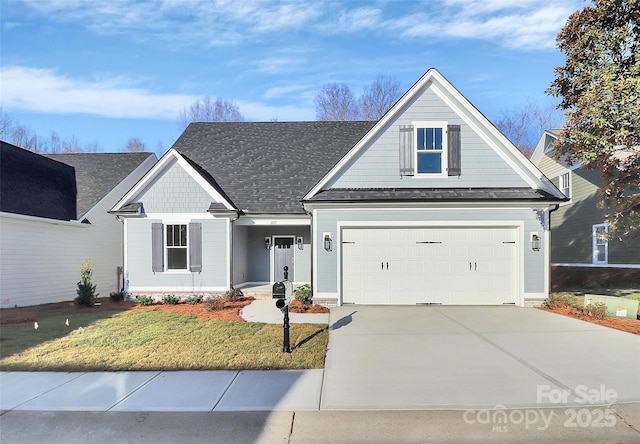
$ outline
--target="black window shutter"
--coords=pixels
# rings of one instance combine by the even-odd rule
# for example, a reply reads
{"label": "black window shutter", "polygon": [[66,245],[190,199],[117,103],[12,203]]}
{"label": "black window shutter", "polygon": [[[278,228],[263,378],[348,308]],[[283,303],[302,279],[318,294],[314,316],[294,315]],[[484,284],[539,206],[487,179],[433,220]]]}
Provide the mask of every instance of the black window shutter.
{"label": "black window shutter", "polygon": [[414,161],[413,138],[413,126],[409,125],[400,125],[399,130],[399,164],[400,176],[414,176]]}
{"label": "black window shutter", "polygon": [[189,223],[189,243],[190,271],[195,272],[202,272],[202,223]]}
{"label": "black window shutter", "polygon": [[447,134],[448,146],[448,176],[461,176],[461,140],[460,133],[461,129],[460,125],[448,125],[447,129],[448,135]]}
{"label": "black window shutter", "polygon": [[164,258],[163,231],[163,223],[151,223],[152,233],[152,272],[164,272]]}

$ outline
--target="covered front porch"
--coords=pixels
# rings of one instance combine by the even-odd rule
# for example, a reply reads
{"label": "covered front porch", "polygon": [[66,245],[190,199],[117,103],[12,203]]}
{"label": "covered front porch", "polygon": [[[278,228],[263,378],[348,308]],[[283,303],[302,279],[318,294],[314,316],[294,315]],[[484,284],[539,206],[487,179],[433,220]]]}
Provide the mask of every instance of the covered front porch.
{"label": "covered front porch", "polygon": [[271,295],[271,284],[284,279],[284,266],[288,267],[288,279],[298,285],[311,283],[311,232],[310,221],[309,217],[280,219],[272,218],[267,219],[241,218],[233,223],[232,246],[232,287],[242,289],[245,294],[249,291],[253,292],[252,296]]}

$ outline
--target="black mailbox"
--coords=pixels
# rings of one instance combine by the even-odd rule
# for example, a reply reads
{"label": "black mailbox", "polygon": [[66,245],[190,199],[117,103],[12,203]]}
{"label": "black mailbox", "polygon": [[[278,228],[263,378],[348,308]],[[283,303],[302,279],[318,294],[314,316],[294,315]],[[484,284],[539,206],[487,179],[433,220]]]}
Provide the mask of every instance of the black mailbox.
{"label": "black mailbox", "polygon": [[272,288],[272,298],[275,299],[285,299],[286,297],[286,290],[285,286],[283,282],[275,282]]}

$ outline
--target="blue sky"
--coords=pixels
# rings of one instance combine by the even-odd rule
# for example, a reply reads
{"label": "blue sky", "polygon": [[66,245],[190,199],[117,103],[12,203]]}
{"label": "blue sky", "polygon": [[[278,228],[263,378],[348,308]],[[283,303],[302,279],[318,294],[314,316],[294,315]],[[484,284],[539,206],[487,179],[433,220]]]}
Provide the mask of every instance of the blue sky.
{"label": "blue sky", "polygon": [[564,63],[564,55],[555,47],[555,37],[571,13],[584,7],[583,0],[488,0],[354,1],[160,0],[150,1],[116,0],[0,0],[1,16],[1,111],[45,139],[55,130],[63,140],[76,136],[81,144],[97,142],[102,151],[121,151],[131,137],[139,137],[150,151],[168,150],[180,133],[176,117],[184,107],[205,96],[235,101],[247,121],[291,120],[315,120],[314,96],[327,83],[344,82],[358,95],[380,75],[398,78],[403,93],[431,67],[435,67],[488,118],[494,120],[506,110],[516,109],[529,102],[545,107],[555,101],[543,93],[553,79],[555,66]]}

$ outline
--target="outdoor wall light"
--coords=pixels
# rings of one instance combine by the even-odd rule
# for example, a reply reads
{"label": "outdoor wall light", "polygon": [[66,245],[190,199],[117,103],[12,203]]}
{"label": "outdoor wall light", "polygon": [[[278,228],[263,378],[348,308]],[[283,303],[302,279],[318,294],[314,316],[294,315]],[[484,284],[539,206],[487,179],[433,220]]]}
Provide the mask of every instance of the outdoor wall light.
{"label": "outdoor wall light", "polygon": [[271,245],[271,238],[269,237],[265,237],[264,239],[265,245],[265,247],[268,251],[270,249]]}
{"label": "outdoor wall light", "polygon": [[297,246],[299,250],[302,250],[303,248],[303,238],[301,237],[297,237]]}
{"label": "outdoor wall light", "polygon": [[540,251],[541,247],[541,239],[538,233],[536,232],[532,232],[531,235],[531,247],[533,251]]}
{"label": "outdoor wall light", "polygon": [[329,233],[323,233],[324,241],[324,249],[327,251],[332,251],[332,243],[331,234]]}

